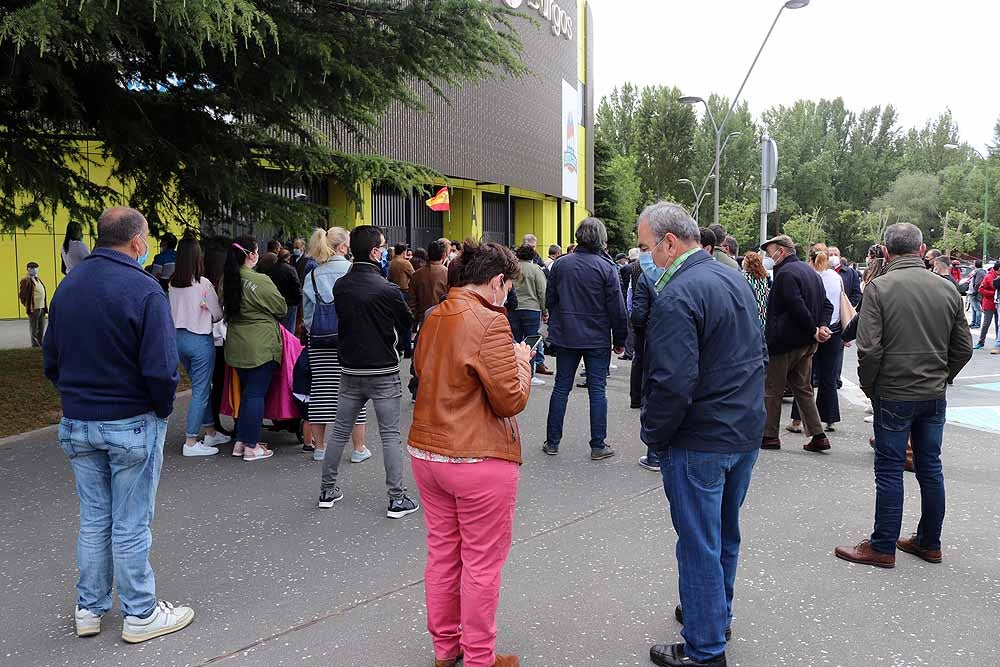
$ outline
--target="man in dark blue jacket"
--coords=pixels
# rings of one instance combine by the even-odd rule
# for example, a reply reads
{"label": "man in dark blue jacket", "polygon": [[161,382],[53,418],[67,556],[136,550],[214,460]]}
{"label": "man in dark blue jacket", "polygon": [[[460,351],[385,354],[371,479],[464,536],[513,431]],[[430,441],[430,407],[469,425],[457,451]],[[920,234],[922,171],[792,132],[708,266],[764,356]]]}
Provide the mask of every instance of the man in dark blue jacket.
{"label": "man in dark blue jacket", "polygon": [[661,666],[678,667],[682,665],[724,667],[726,642],[732,615],[732,599],[740,544],[739,511],[747,492],[760,444],[766,415],[761,401],[767,357],[755,297],[743,275],[716,261],[702,249],[699,227],[681,206],[659,202],[643,211],[638,226],[639,241],[651,247],[654,264],[666,270],[657,280],[646,333],[646,380],[642,413],[641,440],[660,453],[660,469],[678,541],[676,547],[681,605],[674,614],[683,624],[684,643],[652,646],[650,660]]}
{"label": "man in dark blue jacket", "polygon": [[774,281],[768,298],[765,334],[770,360],[765,385],[765,401],[767,416],[762,445],[762,449],[780,449],[781,443],[778,436],[785,385],[790,387],[799,409],[806,432],[811,438],[803,447],[806,451],[821,452],[830,449],[831,445],[825,434],[816,405],[812,385],[812,362],[819,343],[825,342],[831,337],[830,322],[834,308],[827,298],[825,288],[819,274],[809,265],[799,260],[793,240],[789,236],[781,235],[768,240],[760,246],[774,262]]}
{"label": "man in dark blue jacket", "polygon": [[79,637],[99,634],[102,616],[111,608],[114,579],[125,618],[122,639],[133,644],[180,630],[193,621],[194,610],[159,601],[149,557],[151,538],[150,528],[162,461],[164,440],[178,382],[176,336],[167,297],[156,280],[142,269],[149,255],[148,225],[141,213],[129,208],[112,208],[99,218],[97,248],[61,282],[51,302],[49,327],[43,343],[44,371],[60,393],[63,412],[58,439],[74,471],[80,504],[76,630]]}
{"label": "man in dark blue jacket", "polygon": [[595,218],[588,218],[581,222],[576,233],[577,247],[574,253],[564,256],[552,265],[546,290],[546,303],[549,313],[548,340],[555,352],[557,364],[555,383],[549,405],[544,453],[556,456],[562,437],[564,420],[568,399],[580,361],[584,362],[590,406],[591,460],[601,460],[613,456],[615,452],[606,442],[607,430],[607,411],[606,380],[613,349],[621,355],[627,335],[627,317],[617,267],[603,256],[607,243],[607,232],[603,222]]}

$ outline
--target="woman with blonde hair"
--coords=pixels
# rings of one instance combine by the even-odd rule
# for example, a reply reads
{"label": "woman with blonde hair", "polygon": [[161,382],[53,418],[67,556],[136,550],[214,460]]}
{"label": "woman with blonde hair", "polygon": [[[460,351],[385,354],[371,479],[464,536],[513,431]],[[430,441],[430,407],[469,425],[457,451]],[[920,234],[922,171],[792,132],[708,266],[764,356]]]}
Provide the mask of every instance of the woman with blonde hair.
{"label": "woman with blonde hair", "polygon": [[[833,313],[830,324],[831,336],[826,342],[819,344],[813,359],[813,379],[817,389],[816,404],[821,420],[825,423],[827,431],[834,431],[834,425],[840,421],[839,397],[837,388],[838,372],[843,358],[843,330],[841,322],[841,305],[844,292],[843,281],[837,272],[830,267],[827,245],[820,243],[812,247],[809,254],[809,263],[822,279],[827,298],[833,306]],[[785,429],[791,432],[801,432],[801,423],[797,404],[793,404],[792,421]]]}
{"label": "woman with blonde hair", "polygon": [[[319,265],[306,275],[302,286],[303,298],[303,323],[309,335],[307,350],[311,374],[311,380],[306,433],[311,435],[313,446],[312,459],[323,462],[326,452],[326,426],[335,423],[342,370],[338,355],[336,335],[323,335],[331,332],[313,331],[313,326],[334,310],[333,286],[353,265],[346,257],[349,247],[349,233],[343,228],[335,227],[327,231],[320,228],[315,230],[308,244],[308,253]],[[363,408],[357,420],[352,436],[354,450],[351,454],[351,461],[359,464],[372,456],[364,444],[366,432],[367,408]],[[309,451],[308,439],[303,450]]]}
{"label": "woman with blonde hair", "polygon": [[744,257],[742,266],[744,275],[755,295],[758,307],[761,330],[765,327],[767,307],[767,302],[770,290],[769,277],[758,252],[747,252]]}

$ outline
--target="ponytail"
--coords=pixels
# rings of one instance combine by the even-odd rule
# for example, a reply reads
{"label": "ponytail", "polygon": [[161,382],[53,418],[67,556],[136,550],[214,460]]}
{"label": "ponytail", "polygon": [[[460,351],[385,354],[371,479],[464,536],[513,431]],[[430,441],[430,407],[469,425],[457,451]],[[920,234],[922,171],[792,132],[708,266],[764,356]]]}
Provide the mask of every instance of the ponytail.
{"label": "ponytail", "polygon": [[249,254],[256,251],[258,247],[256,239],[250,236],[241,236],[228,247],[223,270],[222,286],[223,298],[223,308],[226,319],[230,322],[240,316],[243,294],[243,287],[240,272]]}

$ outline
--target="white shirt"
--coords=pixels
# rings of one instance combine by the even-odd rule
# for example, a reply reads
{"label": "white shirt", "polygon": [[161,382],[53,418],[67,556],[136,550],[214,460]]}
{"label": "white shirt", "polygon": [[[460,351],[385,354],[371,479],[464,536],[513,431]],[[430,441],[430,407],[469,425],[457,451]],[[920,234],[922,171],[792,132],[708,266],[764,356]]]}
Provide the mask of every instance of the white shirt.
{"label": "white shirt", "polygon": [[827,269],[819,273],[823,282],[827,298],[833,306],[833,314],[831,318],[831,326],[840,325],[841,300],[840,296],[843,291],[843,280],[837,272],[831,269]]}
{"label": "white shirt", "polygon": [[223,314],[215,289],[207,278],[202,277],[197,285],[185,288],[170,287],[168,293],[175,328],[184,329],[196,334],[209,335],[213,334],[213,322],[221,321]]}

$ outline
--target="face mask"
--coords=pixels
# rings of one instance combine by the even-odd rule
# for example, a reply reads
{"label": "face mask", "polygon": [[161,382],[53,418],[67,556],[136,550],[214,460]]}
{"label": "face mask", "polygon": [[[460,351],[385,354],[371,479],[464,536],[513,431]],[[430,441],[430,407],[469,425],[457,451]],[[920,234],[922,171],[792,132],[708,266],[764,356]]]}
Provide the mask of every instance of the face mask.
{"label": "face mask", "polygon": [[294,248],[292,252],[293,256],[297,259],[301,257],[302,255],[302,250],[297,248]]}
{"label": "face mask", "polygon": [[457,257],[457,253],[453,251],[454,252],[450,252],[448,256],[449,261],[453,260]]}
{"label": "face mask", "polygon": [[763,266],[767,271],[772,271],[775,265],[774,260],[768,255],[762,260]]}
{"label": "face mask", "polygon": [[36,268],[32,268],[28,269],[28,271],[29,276],[36,277],[38,273],[38,269]]}
{"label": "face mask", "polygon": [[829,256],[829,262],[830,266],[835,269],[841,266],[841,258],[838,256]]}
{"label": "face mask", "polygon": [[[494,298],[493,305],[497,307],[503,307],[506,302],[507,296],[503,289],[504,281],[501,279],[499,294],[494,289]],[[497,301],[499,297],[499,302]]]}
{"label": "face mask", "polygon": [[384,247],[381,252],[380,263],[381,268],[384,273],[386,271],[389,263],[388,256],[388,250]]}
{"label": "face mask", "polygon": [[146,250],[144,254],[140,255],[136,260],[140,267],[144,267],[149,258],[149,247],[148,240],[143,239],[146,246]]}
{"label": "face mask", "polygon": [[665,270],[656,266],[651,252],[642,252],[639,257],[639,262],[641,270],[654,282],[659,280]]}

